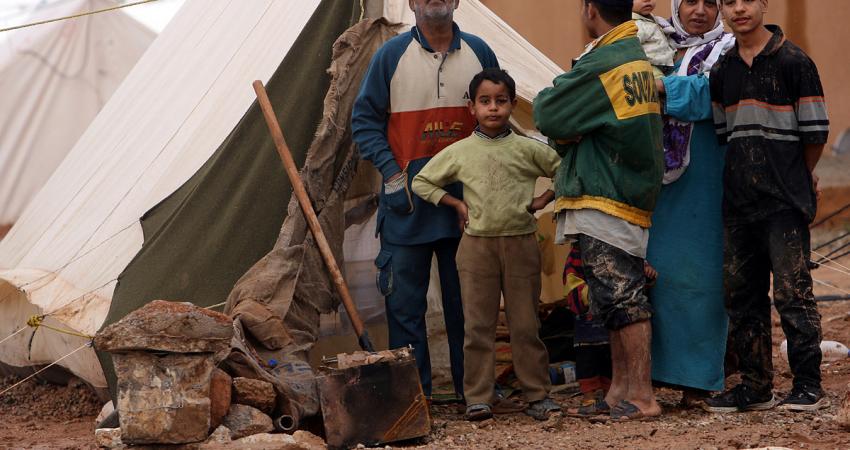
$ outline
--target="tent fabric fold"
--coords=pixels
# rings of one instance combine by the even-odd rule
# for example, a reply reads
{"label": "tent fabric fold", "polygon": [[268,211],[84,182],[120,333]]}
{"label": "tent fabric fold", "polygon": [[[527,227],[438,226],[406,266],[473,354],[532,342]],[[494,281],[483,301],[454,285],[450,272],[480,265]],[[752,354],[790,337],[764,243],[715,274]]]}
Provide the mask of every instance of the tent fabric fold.
{"label": "tent fabric fold", "polygon": [[[105,14],[89,16],[7,32],[0,43],[0,89],[5,99],[0,109],[0,201],[0,228],[16,221],[26,206],[47,180],[154,39],[156,34],[120,10]],[[40,6],[27,20],[33,22],[117,5],[113,0],[73,0]]]}
{"label": "tent fabric fold", "polygon": [[[338,312],[338,300],[302,216],[255,99],[251,81],[263,80],[290,148],[340,264],[344,264],[358,305],[384,303],[373,286],[375,192],[380,184],[373,167],[359,160],[348,130],[351,104],[371,53],[399,29],[384,22],[367,22],[338,38],[361,17],[361,0],[322,0],[276,1],[188,0],[122,83],[0,245],[0,340],[19,330],[30,315],[51,313],[46,320],[55,326],[91,335],[152,300],[178,300],[209,307],[227,300],[227,311],[239,313],[246,342],[262,362],[280,354],[301,362],[319,335],[320,315]],[[455,17],[462,29],[482,36],[495,50],[503,67],[516,76],[522,104],[530,105],[533,95],[562,71],[476,0],[464,0]],[[52,363],[80,345],[81,338],[39,330],[28,348],[29,333],[21,333],[0,345],[0,362],[19,367]],[[97,388],[107,387],[112,361],[88,349],[59,363]],[[288,388],[293,399],[310,390],[307,384]],[[408,6],[405,0],[385,0],[401,11]],[[313,406],[304,400],[298,413],[310,414]],[[287,333],[270,333],[282,320]],[[382,305],[372,312],[382,315]]]}

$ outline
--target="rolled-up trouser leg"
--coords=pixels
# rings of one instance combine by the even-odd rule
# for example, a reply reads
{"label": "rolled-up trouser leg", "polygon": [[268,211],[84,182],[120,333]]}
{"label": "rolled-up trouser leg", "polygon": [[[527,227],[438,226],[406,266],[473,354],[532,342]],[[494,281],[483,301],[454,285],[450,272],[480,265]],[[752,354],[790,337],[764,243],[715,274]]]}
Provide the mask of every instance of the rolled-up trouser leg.
{"label": "rolled-up trouser leg", "polygon": [[616,331],[628,325],[651,319],[652,309],[644,290],[646,283],[644,271],[644,259],[632,255],[621,249],[589,236],[582,234],[579,239],[586,280],[589,290],[591,313],[603,323],[609,330]]}

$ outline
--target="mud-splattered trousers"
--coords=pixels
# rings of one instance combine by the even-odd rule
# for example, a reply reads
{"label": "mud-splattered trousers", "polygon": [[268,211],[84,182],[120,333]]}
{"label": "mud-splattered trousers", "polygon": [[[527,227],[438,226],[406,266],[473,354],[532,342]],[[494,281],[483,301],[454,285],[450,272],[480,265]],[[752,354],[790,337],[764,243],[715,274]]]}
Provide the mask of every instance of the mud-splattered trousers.
{"label": "mud-splattered trousers", "polygon": [[795,387],[810,390],[821,390],[820,366],[822,357],[819,345],[822,338],[820,320],[812,290],[812,280],[807,264],[810,251],[810,237],[807,224],[800,212],[785,210],[753,223],[726,223],[724,227],[724,283],[727,311],[729,315],[731,348],[738,356],[742,382],[759,393],[773,388],[773,373],[771,327],[770,276],[773,272],[774,304],[780,316],[782,328],[788,341],[788,356]]}
{"label": "mud-splattered trousers", "polygon": [[579,234],[579,244],[582,254],[584,271],[589,291],[591,313],[601,321],[608,330],[616,331],[629,325],[650,319],[652,315],[652,308],[645,292],[646,280],[644,269],[644,259],[632,255],[621,249],[584,234]]}

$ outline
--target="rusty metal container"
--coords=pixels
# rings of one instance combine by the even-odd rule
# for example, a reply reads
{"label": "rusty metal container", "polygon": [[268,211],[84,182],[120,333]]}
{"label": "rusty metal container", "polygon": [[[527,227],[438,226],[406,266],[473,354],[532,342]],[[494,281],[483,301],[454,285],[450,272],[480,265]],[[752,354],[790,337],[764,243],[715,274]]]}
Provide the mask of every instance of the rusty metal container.
{"label": "rusty metal container", "polygon": [[409,348],[376,353],[358,352],[352,355],[340,355],[331,361],[338,364],[334,367],[325,366],[317,380],[327,443],[330,448],[348,448],[361,444],[371,446],[427,436],[431,430],[431,418],[429,408],[420,384],[415,360]]}

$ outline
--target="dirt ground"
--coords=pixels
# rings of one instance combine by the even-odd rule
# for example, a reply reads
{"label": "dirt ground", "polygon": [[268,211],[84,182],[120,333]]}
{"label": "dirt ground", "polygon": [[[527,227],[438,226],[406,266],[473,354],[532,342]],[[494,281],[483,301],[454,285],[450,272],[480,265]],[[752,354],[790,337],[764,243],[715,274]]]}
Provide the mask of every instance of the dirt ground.
{"label": "dirt ground", "polygon": [[[697,410],[684,410],[678,407],[679,394],[663,388],[657,392],[665,414],[662,418],[651,422],[607,424],[595,424],[573,418],[559,418],[545,422],[538,422],[523,415],[500,416],[487,424],[475,424],[464,421],[456,406],[435,406],[434,432],[422,441],[408,443],[405,447],[434,449],[453,448],[499,449],[504,448],[562,448],[613,449],[620,448],[669,449],[753,448],[771,446],[794,448],[833,449],[850,449],[850,431],[838,427],[833,418],[850,381],[850,359],[823,365],[824,385],[833,406],[817,413],[789,413],[776,410],[767,412],[723,415],[710,414]],[[46,385],[30,381],[0,396],[0,449],[95,449],[93,433],[95,417],[101,406],[87,386],[77,381],[65,386]],[[820,303],[825,339],[850,343],[850,301]],[[787,363],[776,356],[776,391],[780,396],[790,390],[790,375]],[[850,279],[818,271],[815,275],[850,291]],[[778,345],[783,340],[778,318],[774,317],[774,352],[778,355]],[[556,399],[567,407],[578,403],[567,394],[556,394]],[[0,379],[0,392],[12,385],[13,378]],[[819,295],[829,293],[827,288],[815,288]]]}
{"label": "dirt ground", "polygon": [[[777,410],[753,413],[720,415],[678,407],[679,394],[666,388],[656,391],[665,413],[662,418],[649,422],[607,424],[591,423],[578,419],[558,417],[546,422],[538,422],[523,415],[499,416],[494,420],[476,424],[464,421],[461,412],[453,405],[434,407],[434,428],[430,437],[403,445],[407,448],[443,449],[448,448],[498,449],[517,448],[576,448],[599,449],[635,448],[648,449],[701,449],[777,447],[824,449],[850,449],[850,429],[842,429],[833,419],[850,383],[850,359],[842,361],[822,364],[822,373],[832,406],[817,413],[790,413]],[[93,392],[80,380],[73,380],[65,387],[30,381],[0,395],[0,449],[94,449],[94,422],[101,406]],[[850,301],[820,302],[824,339],[850,344]],[[850,255],[827,268],[815,269],[815,295],[850,296]],[[827,164],[824,196],[821,200],[819,218],[850,202],[849,172]],[[780,397],[789,391],[791,382],[788,364],[778,356],[779,345],[783,338],[778,318],[774,311],[773,330],[776,373],[775,390]],[[814,231],[812,239],[814,247],[850,230],[850,209]],[[568,394],[556,394],[555,399],[567,407],[576,405],[579,400]],[[0,379],[0,394],[18,380],[9,377]],[[832,245],[820,250],[824,254],[836,246]]]}

